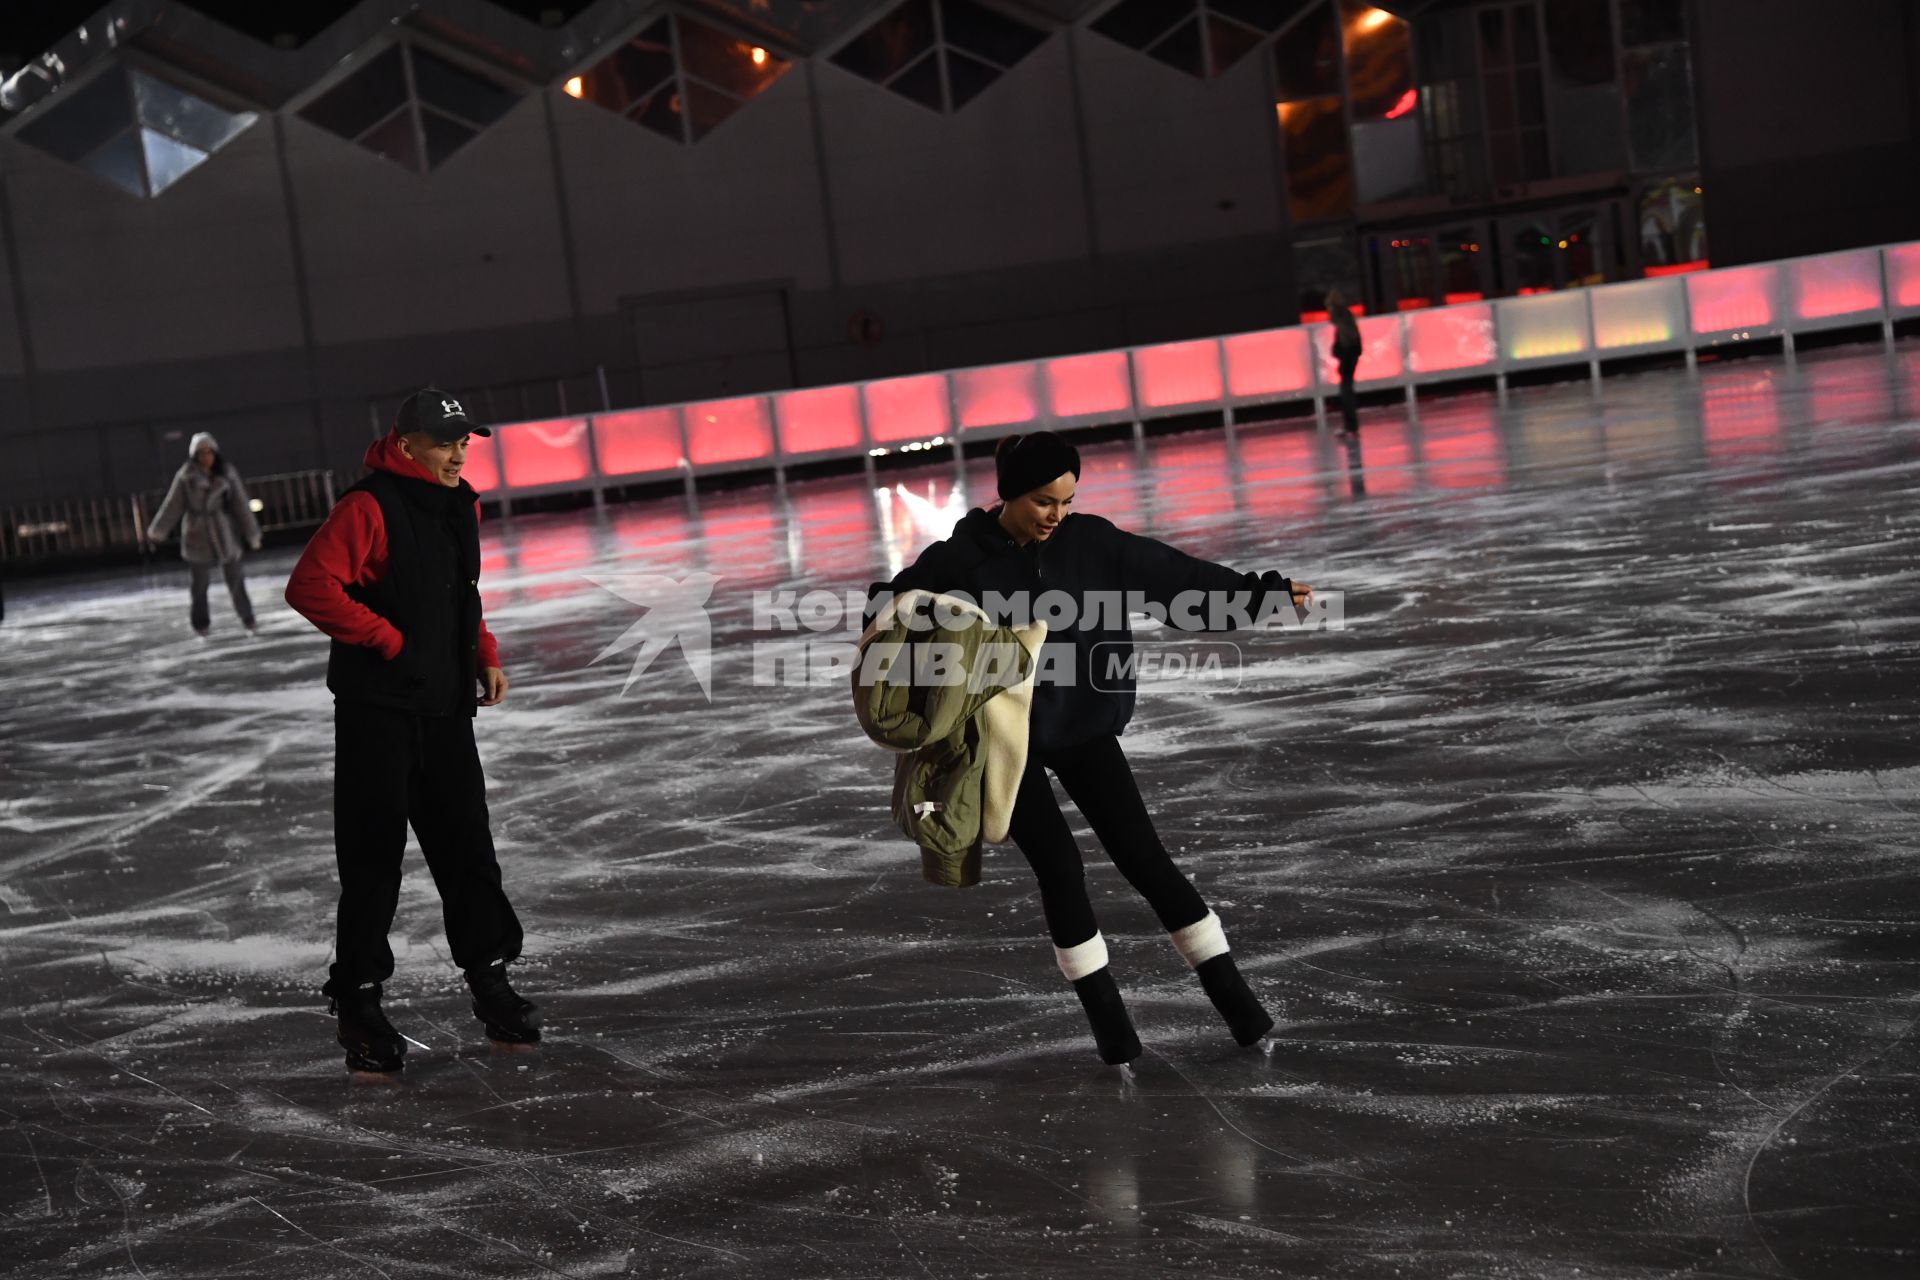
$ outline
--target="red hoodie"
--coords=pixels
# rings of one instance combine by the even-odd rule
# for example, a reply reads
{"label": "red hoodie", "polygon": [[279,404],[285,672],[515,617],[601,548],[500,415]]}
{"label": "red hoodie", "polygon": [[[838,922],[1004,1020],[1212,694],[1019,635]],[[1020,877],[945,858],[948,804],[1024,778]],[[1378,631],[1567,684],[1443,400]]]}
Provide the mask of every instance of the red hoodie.
{"label": "red hoodie", "polygon": [[[402,648],[403,636],[391,623],[349,596],[344,589],[350,584],[365,585],[381,580],[387,568],[388,544],[379,502],[370,493],[359,491],[344,496],[309,542],[291,574],[285,590],[286,602],[324,633],[345,644],[372,647],[388,660],[396,658]],[[431,483],[440,483],[418,462],[401,452],[398,435],[391,433],[370,445],[362,461],[369,468]],[[481,670],[500,666],[497,642],[482,618],[478,628],[477,659]]]}

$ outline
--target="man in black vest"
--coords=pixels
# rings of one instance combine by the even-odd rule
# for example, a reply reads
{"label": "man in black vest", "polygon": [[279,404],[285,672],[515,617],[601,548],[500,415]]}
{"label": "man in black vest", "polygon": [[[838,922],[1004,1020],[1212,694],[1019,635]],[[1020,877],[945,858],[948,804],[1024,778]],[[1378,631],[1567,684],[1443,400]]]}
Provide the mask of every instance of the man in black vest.
{"label": "man in black vest", "polygon": [[520,955],[523,932],[501,885],[473,726],[477,706],[499,705],[508,688],[495,641],[481,616],[477,494],[461,477],[469,435],[492,434],[471,424],[457,398],[428,387],[403,402],[394,429],[366,451],[367,477],[345,493],[304,551],[285,588],[287,602],[332,639],[326,683],[336,697],[335,829],[340,883],[335,959],[325,988],[350,1069],[391,1073],[401,1067],[407,1043],[380,1009],[381,985],[394,971],[387,937],[397,905],[407,827],[411,824],[443,902],[444,922],[454,961],[465,971],[476,1014],[495,1043],[527,1046],[539,1040],[537,1008],[512,990],[505,966]]}

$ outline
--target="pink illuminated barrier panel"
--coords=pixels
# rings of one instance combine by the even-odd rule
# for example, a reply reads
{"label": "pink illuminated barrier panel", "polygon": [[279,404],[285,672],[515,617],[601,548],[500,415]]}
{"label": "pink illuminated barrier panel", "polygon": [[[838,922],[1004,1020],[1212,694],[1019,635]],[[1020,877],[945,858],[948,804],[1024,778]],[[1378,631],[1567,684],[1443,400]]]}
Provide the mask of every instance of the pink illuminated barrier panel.
{"label": "pink illuminated barrier panel", "polygon": [[[783,471],[788,464],[879,455],[1039,429],[1134,423],[1177,415],[1219,413],[1231,424],[1238,408],[1309,401],[1321,415],[1339,386],[1330,326],[1318,324],[833,386],[504,425],[469,449],[467,477],[490,497],[586,490],[736,471]],[[1587,365],[1598,389],[1603,361],[1625,356],[1701,350],[1761,338],[1783,338],[1791,356],[1794,333],[1879,324],[1891,345],[1894,321],[1920,315],[1920,242],[1652,278],[1575,290],[1360,317],[1365,350],[1355,378],[1361,389],[1404,388],[1467,378],[1491,378],[1503,389],[1509,372],[1556,365]]]}

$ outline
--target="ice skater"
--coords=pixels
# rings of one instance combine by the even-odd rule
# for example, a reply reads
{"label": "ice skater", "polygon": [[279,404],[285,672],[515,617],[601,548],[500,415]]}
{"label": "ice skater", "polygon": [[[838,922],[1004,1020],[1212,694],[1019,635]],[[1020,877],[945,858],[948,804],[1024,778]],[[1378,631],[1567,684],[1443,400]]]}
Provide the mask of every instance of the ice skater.
{"label": "ice skater", "polygon": [[[1112,861],[1152,909],[1240,1045],[1255,1044],[1272,1028],[1273,1022],[1236,968],[1221,923],[1163,847],[1118,739],[1135,709],[1130,637],[1125,618],[1090,608],[1089,593],[1136,592],[1163,609],[1186,592],[1237,593],[1255,610],[1271,598],[1304,604],[1310,589],[1276,573],[1240,573],[1123,529],[1096,515],[1070,513],[1081,466],[1077,449],[1053,431],[1004,438],[996,452],[997,506],[970,510],[947,539],[934,543],[882,590],[887,596],[914,589],[964,594],[976,604],[988,605],[988,593],[1033,599],[1046,592],[1064,592],[1078,604],[1073,625],[1047,632],[1028,718],[1027,754],[1007,832],[1035,873],[1056,962],[1085,1009],[1101,1059],[1113,1065],[1132,1061],[1142,1050],[1121,996],[1088,894],[1081,855],[1047,776],[1050,768],[1090,825]],[[1118,654],[1123,675],[1096,679],[1095,645],[1101,655]]]}
{"label": "ice skater", "polygon": [[240,474],[221,454],[213,434],[202,430],[189,440],[187,461],[176,472],[164,500],[148,526],[145,536],[155,544],[165,540],[178,524],[181,537],[181,554],[190,569],[190,623],[195,633],[205,639],[210,633],[209,583],[215,567],[221,571],[238,618],[248,633],[255,633],[256,621],[241,567],[242,547],[258,552],[262,544],[261,533]]}
{"label": "ice skater", "polygon": [[481,614],[477,494],[461,477],[469,435],[492,434],[472,424],[456,398],[428,387],[403,402],[393,430],[370,446],[364,460],[371,473],[344,494],[298,560],[285,590],[288,603],[332,639],[326,684],[336,697],[335,841],[340,888],[335,959],[324,987],[350,1069],[389,1073],[401,1068],[407,1044],[381,1010],[381,993],[395,962],[387,939],[397,905],[408,824],[412,826],[440,896],[453,961],[465,972],[475,1015],[498,1045],[532,1045],[540,1040],[538,1008],[514,991],[505,967],[521,953],[522,929],[503,889],[474,734],[475,708],[499,705],[509,688],[495,641]]}
{"label": "ice skater", "polygon": [[1333,332],[1332,352],[1336,360],[1339,376],[1339,402],[1344,434],[1350,437],[1358,437],[1359,425],[1354,387],[1355,372],[1363,353],[1364,346],[1358,326],[1340,291],[1336,289],[1329,292],[1326,298],[1327,311]]}

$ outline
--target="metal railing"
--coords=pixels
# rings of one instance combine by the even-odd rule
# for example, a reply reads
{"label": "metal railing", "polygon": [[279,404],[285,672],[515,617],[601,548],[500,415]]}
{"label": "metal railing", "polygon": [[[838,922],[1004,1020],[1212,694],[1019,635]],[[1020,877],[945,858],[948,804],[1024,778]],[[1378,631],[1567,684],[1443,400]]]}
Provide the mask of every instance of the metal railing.
{"label": "metal railing", "polygon": [[[165,497],[164,488],[109,497],[53,499],[0,507],[0,564],[19,565],[152,552],[156,546],[146,536],[147,525]],[[335,483],[332,471],[316,470],[247,477],[245,483],[263,533],[314,527],[323,521],[334,503]]]}

